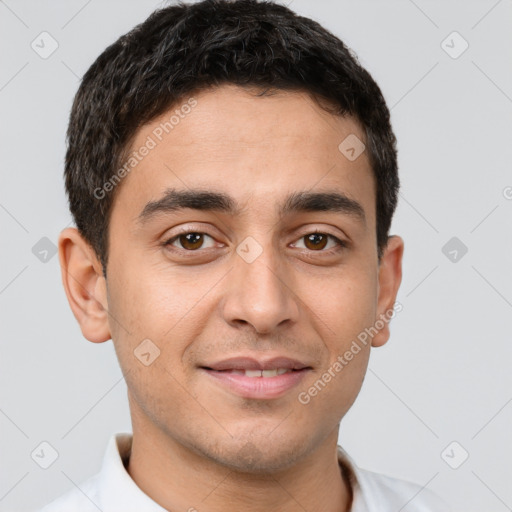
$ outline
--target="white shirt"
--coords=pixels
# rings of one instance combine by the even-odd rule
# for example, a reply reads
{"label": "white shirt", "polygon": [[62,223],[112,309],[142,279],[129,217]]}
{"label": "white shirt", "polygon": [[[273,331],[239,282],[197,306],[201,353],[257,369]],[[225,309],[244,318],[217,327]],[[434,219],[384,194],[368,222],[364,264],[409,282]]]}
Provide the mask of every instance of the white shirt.
{"label": "white shirt", "polygon": [[[132,433],[118,433],[111,436],[103,460],[100,472],[67,492],[42,508],[38,512],[111,512],[168,512],[140,489],[125,470],[131,451]],[[416,484],[358,468],[342,448],[338,446],[338,457],[341,467],[347,468],[352,485],[354,496],[351,512],[450,512],[446,504],[430,491]]]}

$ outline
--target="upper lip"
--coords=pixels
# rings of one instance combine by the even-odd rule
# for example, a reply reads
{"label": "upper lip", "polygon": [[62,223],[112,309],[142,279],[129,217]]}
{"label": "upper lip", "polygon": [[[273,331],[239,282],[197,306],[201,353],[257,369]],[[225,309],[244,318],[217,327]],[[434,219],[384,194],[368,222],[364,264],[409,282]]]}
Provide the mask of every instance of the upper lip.
{"label": "upper lip", "polygon": [[205,365],[201,367],[218,371],[227,370],[258,370],[283,369],[301,370],[311,368],[310,366],[296,359],[281,356],[268,359],[249,357],[233,357]]}

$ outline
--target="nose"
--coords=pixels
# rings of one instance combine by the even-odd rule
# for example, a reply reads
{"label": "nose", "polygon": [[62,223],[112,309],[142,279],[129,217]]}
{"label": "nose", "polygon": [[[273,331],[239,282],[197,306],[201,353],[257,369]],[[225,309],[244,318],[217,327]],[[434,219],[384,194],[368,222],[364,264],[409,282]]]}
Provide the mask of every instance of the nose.
{"label": "nose", "polygon": [[257,333],[268,334],[282,327],[288,323],[290,326],[298,321],[299,313],[299,298],[294,292],[290,274],[269,245],[259,250],[262,252],[253,260],[240,256],[241,252],[234,255],[234,268],[229,274],[230,283],[226,291],[222,306],[223,314],[226,322],[236,327],[243,325],[251,325]]}

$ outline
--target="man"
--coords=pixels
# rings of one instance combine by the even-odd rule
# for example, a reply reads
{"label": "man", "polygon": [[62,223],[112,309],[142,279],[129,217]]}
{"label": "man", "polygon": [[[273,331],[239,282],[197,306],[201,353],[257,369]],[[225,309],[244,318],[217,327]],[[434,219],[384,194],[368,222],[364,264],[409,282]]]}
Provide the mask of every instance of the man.
{"label": "man", "polygon": [[383,345],[389,338],[389,322],[399,306],[395,302],[401,279],[402,239],[388,234],[398,194],[396,148],[387,108],[378,86],[341,41],[313,21],[298,16],[284,6],[254,0],[206,1],[191,5],[181,4],[161,9],[105,50],[87,72],[74,101],[69,125],[65,175],[70,208],[77,225],[60,233],[59,252],[63,282],[69,303],[85,338],[96,344],[112,339],[128,388],[133,434],[112,435],[100,473],[45,507],[43,511],[225,511],[442,511],[445,506],[429,491],[417,485],[359,469],[337,443],[340,423],[361,389],[371,348]]}

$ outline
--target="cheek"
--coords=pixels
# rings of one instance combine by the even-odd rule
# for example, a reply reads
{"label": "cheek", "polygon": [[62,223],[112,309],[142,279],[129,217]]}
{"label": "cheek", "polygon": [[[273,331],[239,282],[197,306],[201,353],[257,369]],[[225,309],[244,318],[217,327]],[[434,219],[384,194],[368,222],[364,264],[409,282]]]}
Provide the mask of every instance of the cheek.
{"label": "cheek", "polygon": [[346,343],[353,339],[366,328],[373,324],[377,309],[378,285],[377,280],[370,272],[358,272],[348,273],[340,272],[339,276],[335,275],[331,276],[328,281],[323,283],[323,287],[317,287],[315,293],[309,293],[309,299],[312,309],[316,316],[322,320],[319,325],[325,339],[331,349],[337,349],[342,350]]}
{"label": "cheek", "polygon": [[208,300],[202,300],[208,290],[214,286],[218,279],[207,275],[199,275],[195,272],[177,272],[172,269],[138,263],[123,262],[123,266],[119,265],[111,267],[116,269],[116,274],[109,277],[109,308],[111,315],[112,337],[119,355],[126,354],[125,363],[130,351],[133,360],[133,351],[144,339],[151,339],[171,362],[181,358],[188,345],[192,343],[204,327],[204,322],[211,316],[203,310],[208,305]]}
{"label": "cheek", "polygon": [[[130,272],[130,266],[116,266],[117,274],[112,279],[109,296],[109,308],[111,313],[112,335],[116,353],[131,394],[140,409],[157,424],[174,410],[190,407],[190,396],[182,387],[187,378],[182,365],[183,355],[203,327],[198,316],[199,308],[194,308],[204,293],[202,289],[191,286],[190,279],[181,279],[161,271],[153,273],[150,268],[138,267],[135,272]],[[199,415],[200,411],[194,411]],[[173,407],[169,408],[171,402]]]}
{"label": "cheek", "polygon": [[316,414],[331,417],[333,425],[347,411],[359,393],[367,368],[371,344],[371,340],[364,338],[365,330],[372,325],[375,319],[377,299],[377,282],[372,273],[367,271],[351,272],[348,269],[330,277],[308,294],[308,303],[312,311],[310,318],[314,323],[324,346],[326,356],[322,367],[301,391],[299,402]]}

